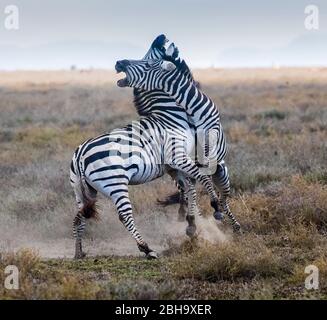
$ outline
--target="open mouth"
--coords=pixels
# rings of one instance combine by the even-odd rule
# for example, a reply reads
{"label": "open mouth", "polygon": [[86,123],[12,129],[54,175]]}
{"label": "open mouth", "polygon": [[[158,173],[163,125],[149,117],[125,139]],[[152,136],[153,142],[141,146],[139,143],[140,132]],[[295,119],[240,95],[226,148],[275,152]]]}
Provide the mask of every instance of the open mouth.
{"label": "open mouth", "polygon": [[129,85],[128,75],[126,71],[127,71],[126,64],[122,61],[117,61],[116,65],[115,66],[116,72],[119,73],[124,72],[126,74],[125,78],[121,79],[117,81],[117,85],[120,87],[125,87]]}
{"label": "open mouth", "polygon": [[117,85],[120,87],[125,87],[129,85],[129,83],[127,77],[124,78],[117,81]]}

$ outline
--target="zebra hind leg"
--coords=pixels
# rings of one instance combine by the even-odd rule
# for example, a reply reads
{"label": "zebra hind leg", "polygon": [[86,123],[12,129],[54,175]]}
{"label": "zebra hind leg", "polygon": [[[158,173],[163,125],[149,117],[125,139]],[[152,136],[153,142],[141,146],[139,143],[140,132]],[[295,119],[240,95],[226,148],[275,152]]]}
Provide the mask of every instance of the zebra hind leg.
{"label": "zebra hind leg", "polygon": [[124,224],[125,228],[130,232],[132,236],[135,240],[140,251],[146,254],[147,259],[154,259],[158,258],[158,254],[148,246],[148,245],[143,239],[136,227],[132,212],[132,206],[129,198],[128,189],[128,184],[124,183],[118,185],[115,182],[115,186],[106,188],[106,193],[112,200],[117,210],[119,217],[120,221]]}
{"label": "zebra hind leg", "polygon": [[86,224],[86,219],[93,218],[97,218],[98,214],[96,208],[96,199],[97,191],[90,186],[83,180],[79,179],[75,174],[71,174],[71,184],[73,188],[75,195],[76,201],[79,209],[77,214],[73,220],[73,227],[72,229],[75,240],[75,254],[74,259],[80,259],[86,256],[82,249],[82,238],[85,230]]}
{"label": "zebra hind leg", "polygon": [[80,213],[82,212],[78,212],[73,221],[73,235],[75,239],[75,254],[74,259],[80,259],[84,258],[86,254],[83,252],[82,247],[82,238],[85,228],[86,223],[85,221],[85,217]]}
{"label": "zebra hind leg", "polygon": [[214,209],[214,215],[219,209],[219,199],[214,187],[212,180],[209,176],[201,173],[199,169],[195,164],[188,156],[183,155],[172,159],[172,162],[168,165],[171,167],[182,172],[186,175],[195,180],[200,182],[205,188],[208,194],[209,194],[211,207]]}
{"label": "zebra hind leg", "polygon": [[[220,206],[222,209],[224,214],[228,217],[233,228],[234,232],[238,233],[241,231],[241,227],[239,223],[231,211],[229,206],[228,199],[230,195],[230,182],[229,175],[227,167],[224,163],[222,163],[218,165],[216,173],[213,176],[213,180],[215,184],[220,192]],[[216,220],[221,220],[219,219],[215,216]]]}
{"label": "zebra hind leg", "polygon": [[189,180],[188,182],[186,175],[181,172],[171,168],[172,167],[166,166],[166,171],[171,177],[174,181],[178,189],[179,203],[178,217],[178,221],[183,222],[185,221],[187,212],[186,211],[186,207],[188,203],[187,192],[188,192],[189,184]]}
{"label": "zebra hind leg", "polygon": [[[186,229],[186,234],[191,238],[195,237],[196,232],[195,215],[198,211],[196,199],[195,180],[188,177],[182,172],[178,171],[176,176],[178,187],[180,191],[180,194],[183,199],[181,199],[181,205],[179,211],[179,216],[181,221],[187,221],[188,225]],[[185,205],[186,203],[188,209],[186,214]],[[181,209],[183,210],[181,215]]]}
{"label": "zebra hind leg", "polygon": [[82,247],[82,238],[85,230],[86,224],[86,219],[91,218],[93,218],[97,216],[96,205],[96,201],[94,200],[87,200],[87,201],[81,208],[78,212],[73,221],[73,235],[75,239],[75,254],[74,258],[79,259],[84,258],[86,254],[83,252]]}

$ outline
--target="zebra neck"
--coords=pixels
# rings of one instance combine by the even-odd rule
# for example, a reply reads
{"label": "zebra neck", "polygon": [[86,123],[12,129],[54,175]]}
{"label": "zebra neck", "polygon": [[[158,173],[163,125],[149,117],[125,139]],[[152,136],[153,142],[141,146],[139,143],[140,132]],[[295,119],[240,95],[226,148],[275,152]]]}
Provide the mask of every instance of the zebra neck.
{"label": "zebra neck", "polygon": [[185,80],[178,86],[173,86],[173,91],[172,95],[180,106],[184,108],[190,120],[192,121],[196,128],[205,128],[205,129],[220,126],[220,117],[218,109],[212,100],[208,97],[200,90],[196,87],[194,83],[189,81]]}
{"label": "zebra neck", "polygon": [[155,120],[161,123],[165,123],[168,127],[173,126],[183,128],[188,128],[193,125],[192,124],[189,119],[184,109],[179,106],[178,107],[174,101],[174,105],[167,106],[163,107],[162,105],[156,106],[153,107],[150,114],[146,117],[148,117]]}
{"label": "zebra neck", "polygon": [[177,106],[175,100],[166,93],[160,90],[156,90],[144,91],[138,89],[134,89],[134,104],[137,111],[139,115],[143,116],[147,116],[154,113],[163,113],[168,111],[171,112],[176,111],[174,112],[179,113],[184,109],[179,106]]}

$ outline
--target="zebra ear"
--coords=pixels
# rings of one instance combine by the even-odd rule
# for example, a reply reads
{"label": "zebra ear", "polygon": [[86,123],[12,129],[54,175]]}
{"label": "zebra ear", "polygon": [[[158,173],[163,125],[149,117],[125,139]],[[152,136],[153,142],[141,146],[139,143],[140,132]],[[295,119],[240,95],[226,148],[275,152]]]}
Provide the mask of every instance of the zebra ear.
{"label": "zebra ear", "polygon": [[153,48],[162,49],[160,50],[164,49],[164,46],[167,41],[168,43],[168,40],[164,34],[162,34],[158,36],[153,42],[151,46]]}
{"label": "zebra ear", "polygon": [[167,71],[171,71],[175,69],[176,68],[175,64],[169,61],[163,61],[161,65],[162,69],[163,69]]}
{"label": "zebra ear", "polygon": [[166,55],[175,59],[178,56],[179,52],[178,48],[176,47],[174,43],[171,43],[166,51]]}

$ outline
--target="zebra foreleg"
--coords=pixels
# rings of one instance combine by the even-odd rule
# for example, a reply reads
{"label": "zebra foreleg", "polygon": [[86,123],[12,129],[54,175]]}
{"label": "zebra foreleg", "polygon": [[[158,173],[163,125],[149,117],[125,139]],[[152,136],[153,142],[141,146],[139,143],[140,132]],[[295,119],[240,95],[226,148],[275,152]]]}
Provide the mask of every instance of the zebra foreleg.
{"label": "zebra foreleg", "polygon": [[124,224],[125,228],[130,232],[132,236],[135,240],[140,251],[145,253],[148,259],[154,259],[159,257],[156,252],[150,248],[149,248],[148,244],[144,241],[141,235],[136,228],[135,223],[132,212],[132,206],[129,197],[128,191],[128,187],[126,184],[117,186],[115,183],[115,188],[106,189],[106,192],[112,200],[117,210],[119,217],[120,221]]}
{"label": "zebra foreleg", "polygon": [[[217,170],[213,176],[213,180],[218,189],[220,193],[220,205],[222,209],[224,214],[228,217],[233,228],[234,232],[240,232],[241,227],[239,223],[236,219],[231,211],[228,203],[228,199],[230,195],[230,182],[229,175],[227,167],[224,163],[220,163],[217,167]],[[219,219],[215,216],[216,220],[221,220]]]}

